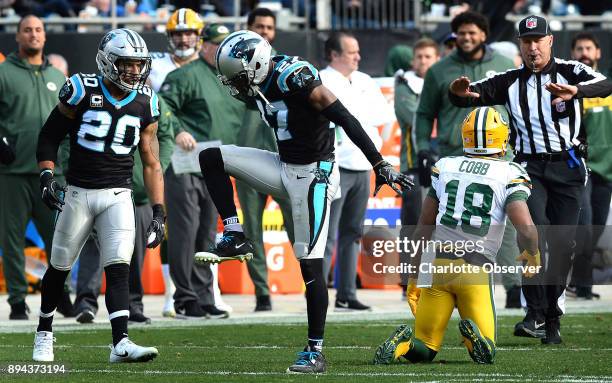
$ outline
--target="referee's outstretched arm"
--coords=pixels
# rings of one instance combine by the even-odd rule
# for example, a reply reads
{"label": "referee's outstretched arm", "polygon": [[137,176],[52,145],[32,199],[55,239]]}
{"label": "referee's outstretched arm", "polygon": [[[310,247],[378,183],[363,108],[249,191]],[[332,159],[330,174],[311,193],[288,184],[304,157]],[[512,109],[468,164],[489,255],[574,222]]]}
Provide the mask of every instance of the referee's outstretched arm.
{"label": "referee's outstretched arm", "polygon": [[[523,67],[518,69],[512,69],[489,78],[471,83],[468,77],[462,76],[450,83],[449,90],[449,99],[455,106],[464,107],[499,105],[508,104],[508,90],[515,82],[528,82],[531,75],[523,73],[528,68]],[[577,61],[569,61],[553,58],[555,66],[556,75],[562,76],[568,83],[548,83],[545,87],[555,97],[551,100],[553,105],[576,98],[606,97],[612,93],[612,81],[589,67]]]}

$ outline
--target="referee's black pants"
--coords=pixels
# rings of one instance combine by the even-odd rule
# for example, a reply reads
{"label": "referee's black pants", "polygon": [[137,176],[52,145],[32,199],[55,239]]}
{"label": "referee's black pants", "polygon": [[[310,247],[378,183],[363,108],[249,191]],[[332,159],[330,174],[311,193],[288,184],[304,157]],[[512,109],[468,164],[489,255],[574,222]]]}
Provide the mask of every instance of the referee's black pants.
{"label": "referee's black pants", "polygon": [[531,179],[533,187],[530,197],[527,202],[534,223],[538,226],[538,230],[540,242],[539,246],[542,257],[542,264],[546,265],[545,272],[533,278],[523,278],[523,285],[522,290],[527,302],[528,316],[537,320],[553,320],[559,318],[563,313],[558,304],[558,299],[565,289],[575,246],[575,234],[579,216],[581,203],[585,187],[586,169],[584,161],[572,168],[569,167],[567,160],[552,161],[534,160],[523,162],[519,154],[514,160],[524,165]]}

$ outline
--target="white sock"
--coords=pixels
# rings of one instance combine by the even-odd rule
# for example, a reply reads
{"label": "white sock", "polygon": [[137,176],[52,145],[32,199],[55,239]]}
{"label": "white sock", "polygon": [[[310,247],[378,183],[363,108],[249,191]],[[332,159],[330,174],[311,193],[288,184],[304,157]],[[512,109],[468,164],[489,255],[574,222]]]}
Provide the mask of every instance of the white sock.
{"label": "white sock", "polygon": [[162,264],[162,273],[164,281],[165,289],[165,296],[168,297],[172,297],[175,291],[175,287],[169,272],[169,265],[167,264]]}

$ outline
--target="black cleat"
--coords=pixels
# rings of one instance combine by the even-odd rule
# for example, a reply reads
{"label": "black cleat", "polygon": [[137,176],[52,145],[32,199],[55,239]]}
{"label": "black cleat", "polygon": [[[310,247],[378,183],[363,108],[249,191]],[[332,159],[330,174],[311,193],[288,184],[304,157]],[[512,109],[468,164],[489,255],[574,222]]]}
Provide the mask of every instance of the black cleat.
{"label": "black cleat", "polygon": [[297,374],[304,373],[302,374],[324,373],[326,370],[326,361],[322,352],[314,351],[310,350],[309,347],[306,347],[303,352],[298,352],[298,357],[294,364],[287,368],[286,373]]}
{"label": "black cleat", "polygon": [[256,312],[271,311],[272,307],[270,297],[269,295],[264,295],[260,296],[256,296],[256,305],[254,311]]}
{"label": "black cleat", "polygon": [[93,311],[89,309],[85,309],[80,312],[80,313],[76,315],[76,321],[79,323],[84,324],[88,324],[93,322],[95,315]]}
{"label": "black cleat", "polygon": [[550,319],[546,321],[545,330],[545,337],[541,339],[541,343],[546,345],[553,344],[562,344],[562,339],[560,335],[560,322],[558,318],[556,319]]}
{"label": "black cleat", "polygon": [[216,306],[212,305],[205,305],[201,306],[202,310],[206,313],[206,317],[208,318],[215,319],[224,319],[229,317],[229,313],[226,311],[218,309]]}
{"label": "black cleat", "polygon": [[371,307],[363,304],[357,300],[348,300],[344,301],[336,299],[335,304],[334,311],[338,312],[357,311],[371,311]]}
{"label": "black cleat", "polygon": [[30,310],[25,301],[21,301],[10,305],[11,307],[11,311],[9,315],[9,320],[28,320],[28,314]]}
{"label": "black cleat", "polygon": [[208,251],[197,252],[194,257],[196,263],[202,264],[205,263],[219,263],[231,260],[238,260],[241,262],[252,260],[254,251],[252,243],[246,238],[242,232],[236,232],[230,231],[224,233],[222,238],[216,246]]}
{"label": "black cleat", "polygon": [[522,337],[541,338],[545,338],[545,324],[544,320],[533,319],[528,314],[523,320],[515,325],[514,334],[516,336]]}
{"label": "black cleat", "polygon": [[177,319],[205,319],[207,315],[205,311],[201,308],[197,301],[189,301],[180,306],[175,306],[176,316]]}

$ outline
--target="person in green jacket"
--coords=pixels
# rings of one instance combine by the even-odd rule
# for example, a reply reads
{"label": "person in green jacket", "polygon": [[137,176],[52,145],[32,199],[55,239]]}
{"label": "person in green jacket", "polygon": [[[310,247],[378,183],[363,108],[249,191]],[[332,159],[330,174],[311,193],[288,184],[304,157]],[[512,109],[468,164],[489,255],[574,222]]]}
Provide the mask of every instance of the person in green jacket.
{"label": "person in green jacket", "polygon": [[388,77],[394,76],[394,75],[398,70],[409,71],[411,68],[411,64],[413,57],[413,48],[402,44],[398,44],[389,49],[385,61],[384,75]]}
{"label": "person in green jacket", "polygon": [[[430,169],[438,155],[442,157],[462,154],[461,130],[462,122],[471,109],[453,106],[448,97],[448,85],[459,76],[466,75],[475,81],[492,76],[497,73],[515,68],[513,62],[493,50],[485,44],[489,30],[488,20],[478,12],[468,11],[459,14],[451,21],[451,29],[456,35],[456,49],[430,68],[426,75],[416,116],[415,126],[418,170],[421,185],[426,187],[431,184]],[[508,222],[497,260],[502,265],[515,265],[519,252],[516,242],[516,232],[513,226]],[[507,293],[506,307],[520,307],[520,274],[503,273],[502,277]],[[430,137],[436,120],[439,153],[435,153],[431,150]],[[508,120],[508,114],[503,106],[495,106],[503,118]],[[509,150],[505,158],[509,160],[512,156]]]}
{"label": "person in green jacket", "polygon": [[[28,319],[28,308],[25,301],[28,286],[26,278],[24,252],[26,227],[31,217],[44,242],[46,248],[50,253],[55,214],[46,207],[40,197],[39,169],[36,160],[36,147],[40,130],[56,103],[60,88],[66,80],[63,74],[51,66],[43,52],[46,38],[43,22],[37,17],[29,15],[19,21],[16,37],[19,51],[10,54],[0,67],[0,135],[15,155],[8,164],[0,164],[0,244],[11,312],[8,319]],[[58,311],[64,315],[73,316],[73,310],[67,290],[63,295]]]}
{"label": "person in green jacket", "polygon": [[[217,211],[210,197],[201,173],[176,174],[171,166],[165,173],[166,191],[166,200],[168,215],[168,259],[171,275],[176,287],[174,298],[177,318],[225,318],[229,316],[228,312],[215,307],[213,291],[213,276],[209,265],[194,265],[193,257],[195,252],[205,250],[214,245],[217,225]],[[218,79],[214,59],[218,45],[231,32],[224,25],[209,24],[203,33],[203,41],[200,58],[169,73],[160,89],[160,95],[164,100],[173,116],[173,125],[176,145],[186,151],[195,151],[197,143],[217,140],[224,144],[235,144],[240,131],[242,120],[246,110],[243,103],[233,98]]]}
{"label": "person in green jacket", "polygon": [[[248,271],[255,288],[256,303],[255,312],[268,311],[272,309],[269,289],[266,256],[263,241],[263,213],[269,196],[258,192],[253,188],[242,181],[236,180],[236,190],[243,216],[245,235],[252,240],[255,250],[252,260],[247,263]],[[236,145],[278,152],[276,141],[273,130],[264,123],[260,116],[260,112],[255,102],[250,99],[246,104],[247,109],[245,113],[240,132]],[[259,34],[270,43],[274,41],[276,22],[275,14],[267,8],[257,8],[248,15],[247,28]],[[283,222],[289,238],[293,243],[293,223],[291,214],[290,201],[275,198],[282,212]]]}
{"label": "person in green jacket", "polygon": [[[575,288],[575,293],[578,298],[591,299],[599,296],[592,291],[593,285],[593,256],[599,240],[605,227],[610,207],[612,192],[612,162],[609,157],[612,144],[612,94],[604,98],[583,98],[583,109],[582,124],[588,146],[588,152],[587,165],[591,172],[587,183],[579,218],[579,228],[584,229],[583,236],[577,238],[577,248],[572,275],[572,284]],[[572,58],[590,66],[595,70],[599,70],[599,61],[601,57],[600,43],[592,33],[578,33],[572,40]]]}

